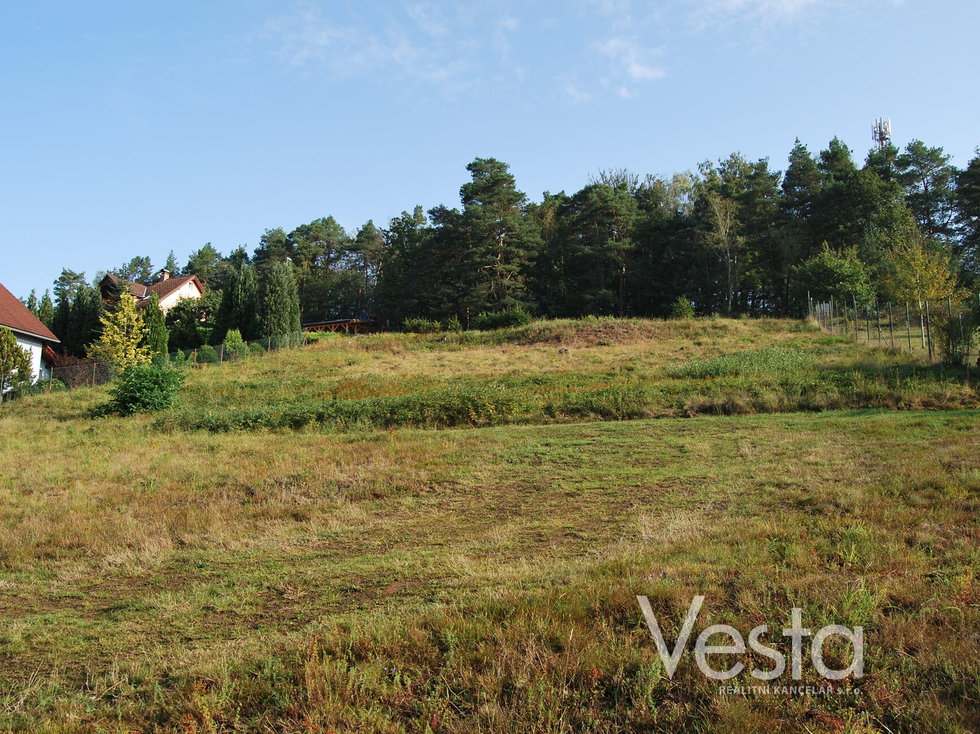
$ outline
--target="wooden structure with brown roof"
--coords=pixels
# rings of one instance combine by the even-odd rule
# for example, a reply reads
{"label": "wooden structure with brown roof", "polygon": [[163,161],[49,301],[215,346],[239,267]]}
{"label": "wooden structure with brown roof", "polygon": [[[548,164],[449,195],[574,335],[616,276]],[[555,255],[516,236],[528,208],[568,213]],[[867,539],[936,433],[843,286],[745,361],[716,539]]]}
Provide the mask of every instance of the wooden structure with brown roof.
{"label": "wooden structure with brown roof", "polygon": [[333,320],[307,323],[302,325],[302,329],[307,332],[317,332],[328,331],[336,333],[354,334],[371,333],[380,331],[376,321],[371,320],[353,319],[339,319]]}

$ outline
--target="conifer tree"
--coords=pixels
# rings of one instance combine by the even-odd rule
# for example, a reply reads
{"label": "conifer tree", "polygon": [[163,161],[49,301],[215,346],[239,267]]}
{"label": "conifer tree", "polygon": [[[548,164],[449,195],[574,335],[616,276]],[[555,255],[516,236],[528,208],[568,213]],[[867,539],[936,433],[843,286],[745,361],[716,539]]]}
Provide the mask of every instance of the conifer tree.
{"label": "conifer tree", "polygon": [[51,298],[50,292],[46,290],[39,303],[37,315],[40,320],[50,329],[54,320],[55,308]]}
{"label": "conifer tree", "polygon": [[99,340],[88,349],[88,356],[108,362],[122,369],[132,366],[149,363],[152,356],[151,347],[146,344],[149,331],[132,297],[123,296],[119,301],[115,308],[101,318],[102,332]]}
{"label": "conifer tree", "polygon": [[271,266],[266,275],[264,292],[262,302],[262,334],[276,344],[287,343],[291,336],[300,332],[301,327],[300,318],[299,296],[292,263],[288,261],[280,261]]}
{"label": "conifer tree", "polygon": [[961,237],[956,249],[963,262],[963,266],[968,276],[965,280],[974,280],[980,278],[980,148],[978,148],[975,156],[957,177],[957,196],[959,229]]}
{"label": "conifer tree", "polygon": [[172,275],[181,275],[181,270],[177,261],[176,256],[172,249],[169,253],[165,262],[164,269],[168,271]]}
{"label": "conifer tree", "polygon": [[147,329],[146,345],[150,348],[154,357],[168,354],[169,329],[167,329],[165,315],[160,307],[158,295],[153,294],[143,315],[144,322]]}
{"label": "conifer tree", "polygon": [[244,265],[234,271],[231,281],[223,292],[221,304],[218,313],[213,341],[221,343],[229,331],[238,330],[245,341],[257,340],[261,335],[260,313],[257,278],[254,266]]}

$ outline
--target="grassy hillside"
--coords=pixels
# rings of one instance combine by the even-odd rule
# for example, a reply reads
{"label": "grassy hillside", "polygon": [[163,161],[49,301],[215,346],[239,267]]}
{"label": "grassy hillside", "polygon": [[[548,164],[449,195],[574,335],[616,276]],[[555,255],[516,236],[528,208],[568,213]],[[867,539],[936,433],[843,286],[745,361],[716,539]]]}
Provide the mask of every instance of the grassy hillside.
{"label": "grassy hillside", "polygon": [[[966,375],[917,364],[905,356],[858,347],[790,321],[552,322],[487,334],[330,338],[310,347],[192,372],[178,408],[159,416],[90,420],[87,412],[106,398],[101,388],[41,396],[0,409],[0,731],[459,731],[971,731],[980,726],[980,594],[976,581],[980,478],[978,394]],[[674,679],[667,678],[634,597],[647,594],[671,641],[694,594],[707,596],[701,622],[784,628],[794,605],[813,629],[832,622],[866,626],[866,673],[857,696],[722,696],[686,653]],[[847,412],[785,412],[840,407]]]}

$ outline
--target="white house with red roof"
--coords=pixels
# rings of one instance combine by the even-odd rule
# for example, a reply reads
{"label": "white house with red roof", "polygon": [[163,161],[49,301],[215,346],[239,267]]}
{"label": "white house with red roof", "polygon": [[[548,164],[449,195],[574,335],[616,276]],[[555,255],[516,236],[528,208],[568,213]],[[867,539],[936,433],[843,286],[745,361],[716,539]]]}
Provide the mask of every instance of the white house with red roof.
{"label": "white house with red roof", "polygon": [[111,289],[120,285],[131,293],[136,300],[138,306],[146,307],[152,297],[155,293],[159,298],[160,309],[165,313],[182,300],[200,298],[204,293],[204,287],[196,275],[188,275],[176,277],[171,277],[170,271],[162,270],[154,283],[147,285],[131,281],[109,274],[99,283],[104,297],[108,297]]}
{"label": "white house with red roof", "polygon": [[58,338],[22,303],[0,283],[0,325],[9,328],[13,333],[19,345],[30,352],[33,380],[46,375],[48,369],[43,360],[42,353],[44,347],[59,343]]}

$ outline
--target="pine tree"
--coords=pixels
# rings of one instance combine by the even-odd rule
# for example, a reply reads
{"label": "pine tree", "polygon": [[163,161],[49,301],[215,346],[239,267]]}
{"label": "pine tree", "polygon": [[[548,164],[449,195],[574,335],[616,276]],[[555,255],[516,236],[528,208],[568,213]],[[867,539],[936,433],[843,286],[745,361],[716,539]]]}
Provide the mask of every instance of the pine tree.
{"label": "pine tree", "polygon": [[957,175],[957,197],[958,221],[961,238],[956,249],[971,280],[980,278],[980,148],[978,148],[975,156],[964,170]]}
{"label": "pine tree", "polygon": [[101,318],[102,332],[99,340],[88,349],[88,356],[109,362],[122,369],[132,366],[149,363],[152,356],[151,347],[146,344],[149,331],[137,307],[135,300],[130,297],[122,297],[114,309]]}
{"label": "pine tree", "polygon": [[464,253],[460,266],[465,293],[464,304],[469,311],[476,313],[484,310],[495,311],[529,304],[529,297],[526,291],[525,274],[540,249],[540,234],[535,227],[535,222],[525,215],[526,195],[516,188],[516,182],[507,164],[492,158],[483,159],[477,158],[466,167],[473,179],[461,187],[460,194],[463,210],[458,222],[462,248]]}
{"label": "pine tree", "polygon": [[[561,263],[567,294],[565,299],[568,316],[593,315],[625,315],[626,282],[633,245],[633,230],[637,214],[637,202],[624,185],[613,187],[603,183],[592,183],[564,202],[556,214],[560,224],[547,257]],[[554,245],[561,248],[557,253]]]}
{"label": "pine tree", "polygon": [[780,204],[786,216],[786,236],[797,245],[795,249],[800,260],[807,260],[817,248],[813,230],[814,208],[821,188],[821,175],[817,164],[807,148],[797,139],[789,157],[789,163],[781,186],[782,196]]}
{"label": "pine tree", "polygon": [[271,266],[266,274],[262,302],[262,335],[270,339],[271,346],[288,344],[291,337],[299,333],[301,329],[298,291],[292,263],[288,261],[280,261]]}
{"label": "pine tree", "polygon": [[35,290],[32,289],[27,299],[22,301],[27,309],[37,316],[39,309],[39,302]]}
{"label": "pine tree", "polygon": [[197,275],[200,281],[206,286],[210,286],[215,278],[219,276],[223,259],[219,251],[208,241],[199,249],[191,253],[183,272],[188,275],[192,274]]}
{"label": "pine tree", "polygon": [[37,317],[50,329],[54,321],[55,309],[50,293],[47,289],[39,302]]}
{"label": "pine tree", "polygon": [[374,304],[390,326],[401,324],[406,317],[428,317],[428,296],[432,293],[431,283],[436,274],[427,255],[433,232],[421,206],[416,206],[411,213],[405,211],[390,221],[388,230],[384,234],[385,246],[382,252]]}
{"label": "pine tree", "polygon": [[928,147],[920,140],[913,140],[897,158],[898,181],[904,186],[907,204],[912,211],[921,231],[926,237],[948,239],[952,236],[955,211],[955,192],[954,185],[958,171],[950,162],[951,156],[945,153],[942,147]]}
{"label": "pine tree", "polygon": [[59,339],[63,350],[67,353],[77,357],[84,357],[88,347],[99,335],[101,328],[100,320],[104,313],[105,306],[99,289],[86,283],[82,274],[63,269],[61,276],[55,282],[56,305],[53,309],[50,327]]}
{"label": "pine tree", "polygon": [[182,273],[175,254],[172,249],[168,254],[164,267],[170,274],[176,276]]}

